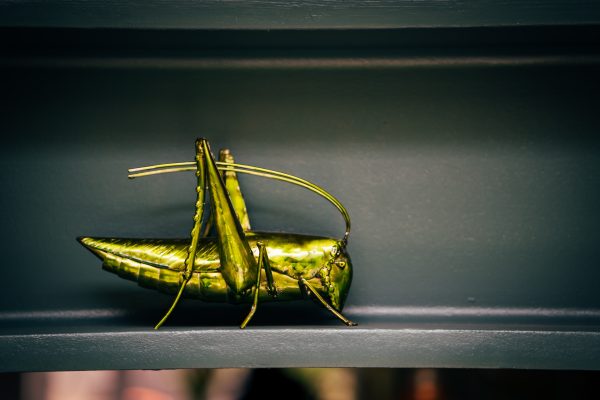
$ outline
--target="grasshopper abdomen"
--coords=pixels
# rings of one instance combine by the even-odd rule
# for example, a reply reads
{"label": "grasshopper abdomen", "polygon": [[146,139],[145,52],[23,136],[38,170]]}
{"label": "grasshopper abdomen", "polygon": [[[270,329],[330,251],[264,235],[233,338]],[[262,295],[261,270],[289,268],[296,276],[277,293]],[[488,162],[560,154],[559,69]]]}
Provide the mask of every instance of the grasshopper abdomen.
{"label": "grasshopper abdomen", "polygon": [[[262,241],[269,243],[270,260],[278,297],[269,296],[266,280],[262,280],[259,290],[259,298],[263,301],[280,301],[302,299],[304,294],[299,279],[306,279],[324,296],[329,297],[334,305],[341,310],[349,288],[352,274],[349,258],[345,255],[334,254],[337,243],[335,239],[303,235],[272,233],[249,233],[248,236],[251,247],[256,249],[255,242]],[[180,278],[189,241],[184,239],[124,239],[83,237],[78,240],[103,261],[103,269],[116,274],[125,279],[137,282],[140,286],[169,294],[176,293],[181,283]],[[192,275],[183,292],[184,297],[214,302],[251,302],[251,296],[232,296],[220,270],[221,268],[214,238],[203,238],[199,242]],[[334,255],[338,263],[344,263],[344,268],[338,271],[336,277],[341,272],[344,276],[342,288],[336,280],[324,279],[330,275]]]}

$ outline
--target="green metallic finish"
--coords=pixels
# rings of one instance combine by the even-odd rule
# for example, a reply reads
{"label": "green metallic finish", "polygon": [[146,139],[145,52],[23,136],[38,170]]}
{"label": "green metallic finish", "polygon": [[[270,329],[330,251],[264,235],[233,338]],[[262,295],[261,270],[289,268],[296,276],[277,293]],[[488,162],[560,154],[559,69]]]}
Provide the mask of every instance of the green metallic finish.
{"label": "green metallic finish", "polygon": [[[308,280],[324,297],[328,298],[335,309],[341,311],[352,281],[352,266],[348,255],[344,250],[335,256],[338,251],[338,240],[314,236],[292,234],[248,232],[246,236],[255,256],[258,257],[257,242],[264,242],[266,247],[277,293],[277,298],[268,293],[267,280],[262,278],[259,293],[259,301],[275,301],[296,300],[304,298],[305,294],[299,283],[300,277]],[[103,268],[125,279],[136,281],[141,286],[169,294],[175,294],[179,287],[179,276],[184,266],[189,240],[183,239],[119,239],[82,237],[79,241],[103,261]],[[228,295],[227,284],[222,274],[216,238],[200,238],[190,281],[186,285],[182,296],[212,302],[239,302],[250,303],[252,298],[249,292],[237,298]]]}
{"label": "green metallic finish", "polygon": [[[193,163],[183,162],[156,165],[131,169],[129,177],[133,178],[163,173],[194,171],[197,179],[196,190],[197,196],[190,240],[156,239],[120,239],[83,237],[78,240],[102,260],[104,269],[130,280],[137,281],[140,286],[176,295],[171,306],[154,328],[159,329],[170,316],[183,296],[211,301],[234,303],[251,303],[251,310],[239,327],[245,328],[256,312],[259,301],[290,300],[312,297],[348,326],[357,325],[340,314],[351,283],[352,269],[345,249],[350,231],[350,218],[344,206],[332,195],[313,183],[289,174],[248,165],[236,164],[228,149],[220,150],[218,163],[214,158],[207,140],[200,137],[196,142],[196,155]],[[246,207],[235,172],[251,174],[294,184],[315,192],[330,202],[340,211],[347,224],[342,240],[313,236],[275,233],[256,233],[251,231]],[[206,209],[206,193],[210,196],[210,214]],[[207,237],[214,227],[215,237]]]}

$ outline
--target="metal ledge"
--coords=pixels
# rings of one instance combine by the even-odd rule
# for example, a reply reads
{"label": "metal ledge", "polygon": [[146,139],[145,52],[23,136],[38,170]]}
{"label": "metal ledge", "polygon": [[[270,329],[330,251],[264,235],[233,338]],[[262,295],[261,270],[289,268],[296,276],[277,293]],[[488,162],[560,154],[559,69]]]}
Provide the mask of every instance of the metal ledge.
{"label": "metal ledge", "polygon": [[583,0],[543,2],[531,0],[494,2],[486,1],[472,1],[468,2],[428,0],[416,2],[409,0],[392,1],[388,0],[352,0],[312,1],[306,0],[284,1],[225,1],[207,0],[194,2],[183,0],[174,1],[154,0],[142,2],[63,0],[54,0],[41,3],[26,1],[0,1],[0,26],[43,27],[93,27],[114,28],[133,27],[137,28],[234,29],[364,28],[391,28],[457,26],[501,26],[597,23],[600,19],[600,6]]}

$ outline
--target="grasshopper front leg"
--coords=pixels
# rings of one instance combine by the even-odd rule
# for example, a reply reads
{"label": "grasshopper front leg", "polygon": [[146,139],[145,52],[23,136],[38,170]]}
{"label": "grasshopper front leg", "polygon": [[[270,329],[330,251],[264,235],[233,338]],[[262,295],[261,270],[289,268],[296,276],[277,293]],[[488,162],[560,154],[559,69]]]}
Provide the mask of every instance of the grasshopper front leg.
{"label": "grasshopper front leg", "polygon": [[315,296],[316,299],[328,310],[332,313],[345,324],[348,326],[356,326],[357,324],[343,316],[343,315],[332,307],[318,292],[305,278],[300,278],[299,282],[305,287],[308,292]]}

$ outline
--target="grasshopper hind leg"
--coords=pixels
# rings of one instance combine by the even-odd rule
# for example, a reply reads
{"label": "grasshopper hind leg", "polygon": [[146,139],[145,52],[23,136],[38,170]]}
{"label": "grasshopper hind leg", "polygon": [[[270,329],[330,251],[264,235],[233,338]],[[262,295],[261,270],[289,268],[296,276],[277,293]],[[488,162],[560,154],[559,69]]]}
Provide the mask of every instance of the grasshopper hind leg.
{"label": "grasshopper hind leg", "polygon": [[358,324],[343,316],[343,315],[332,307],[318,292],[306,279],[301,277],[299,283],[305,287],[308,292],[315,296],[316,299],[326,308],[345,324],[348,326],[355,326]]}

